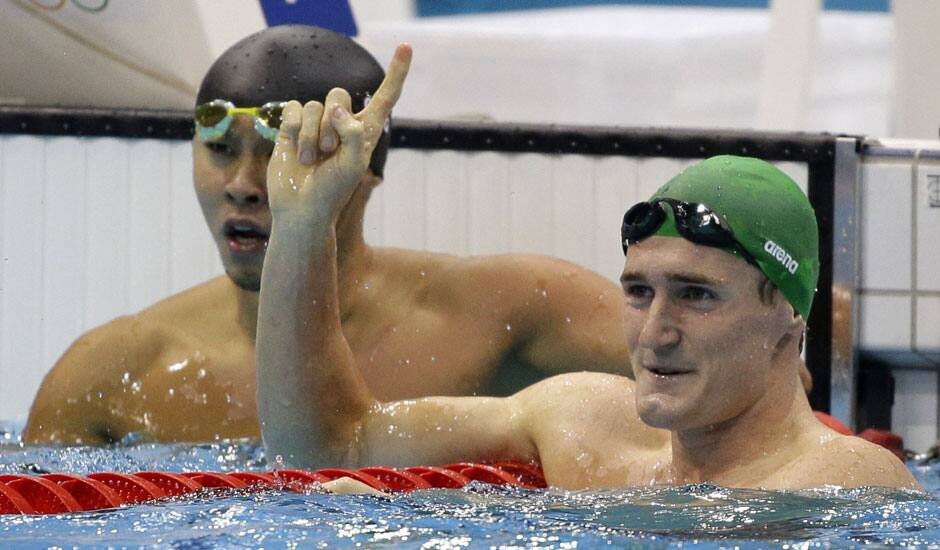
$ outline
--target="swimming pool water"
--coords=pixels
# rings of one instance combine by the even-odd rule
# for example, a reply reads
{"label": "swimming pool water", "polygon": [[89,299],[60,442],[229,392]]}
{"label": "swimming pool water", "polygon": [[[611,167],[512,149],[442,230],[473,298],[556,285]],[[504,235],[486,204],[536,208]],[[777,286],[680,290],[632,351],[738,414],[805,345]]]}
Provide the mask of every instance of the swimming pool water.
{"label": "swimming pool water", "polygon": [[[892,545],[940,547],[940,461],[921,465],[910,461],[909,466],[930,495],[924,495],[881,489],[836,490],[829,489],[795,492],[733,490],[707,485],[575,492],[526,490],[473,484],[462,490],[430,490],[389,497],[301,494],[276,491],[218,493],[106,511],[52,516],[0,516],[0,545],[4,548],[69,547],[268,548],[600,548],[621,547],[684,548],[813,548]],[[256,471],[270,469],[260,448],[250,443],[187,445],[132,444],[108,449],[85,447],[59,448],[26,448],[17,443],[15,434],[0,432],[0,473],[70,472],[82,475],[102,471],[131,472],[143,470],[189,471]]]}

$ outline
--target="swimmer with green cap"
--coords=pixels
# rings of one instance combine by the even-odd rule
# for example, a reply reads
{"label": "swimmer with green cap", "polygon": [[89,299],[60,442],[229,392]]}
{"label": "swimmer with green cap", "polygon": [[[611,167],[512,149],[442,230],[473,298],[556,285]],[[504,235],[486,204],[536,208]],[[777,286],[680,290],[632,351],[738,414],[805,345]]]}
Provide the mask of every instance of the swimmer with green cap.
{"label": "swimmer with green cap", "polygon": [[[313,276],[304,266],[335,266],[333,221],[327,213],[312,211],[304,218],[305,242],[280,238],[277,219],[266,261],[277,258],[279,270],[266,270],[260,298],[261,310],[279,313],[258,320],[258,387],[295,387],[292,416],[260,413],[268,456],[281,455],[288,464],[302,467],[439,464],[467,461],[510,459],[540,461],[550,486],[572,489],[707,482],[732,487],[791,489],[829,485],[919,488],[904,464],[888,451],[859,438],[839,435],[815,419],[800,381],[800,343],[818,272],[816,219],[806,197],[785,174],[757,158],[715,157],[694,165],[665,184],[649,201],[633,206],[624,218],[623,235],[626,259],[621,281],[624,293],[624,330],[636,379],[597,373],[571,373],[549,378],[506,398],[440,397],[380,403],[358,376],[335,309],[320,307],[318,320],[300,340],[289,328],[308,318],[307,305],[336,303],[336,276]],[[304,177],[310,192],[331,196],[348,186],[338,179],[343,170],[304,169],[291,142],[278,140],[282,171]],[[331,159],[347,171],[351,182],[366,167],[368,155],[361,153]],[[343,117],[334,122],[344,147],[361,148],[355,124]],[[304,205],[285,195],[279,211],[305,212]]]}
{"label": "swimmer with green cap", "polygon": [[793,180],[771,164],[758,159],[725,155],[710,158],[689,168],[661,187],[648,202],[636,205],[626,213],[622,229],[624,252],[630,244],[651,235],[683,237],[699,244],[716,246],[747,261],[759,269],[779,290],[804,320],[808,319],[819,271],[818,248],[818,230],[814,212],[806,197]]}

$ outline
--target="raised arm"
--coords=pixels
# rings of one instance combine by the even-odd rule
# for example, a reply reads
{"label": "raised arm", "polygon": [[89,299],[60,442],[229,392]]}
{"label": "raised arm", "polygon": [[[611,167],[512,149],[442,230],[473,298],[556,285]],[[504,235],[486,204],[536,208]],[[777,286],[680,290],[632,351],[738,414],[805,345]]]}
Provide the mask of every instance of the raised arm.
{"label": "raised arm", "polygon": [[[273,223],[264,265],[260,297],[257,348],[258,405],[264,441],[270,456],[280,455],[290,465],[309,467],[369,464],[435,463],[474,458],[534,457],[534,450],[525,438],[516,437],[519,427],[513,399],[435,398],[389,404],[376,403],[360,375],[342,329],[339,315],[335,225],[339,214],[366,171],[370,153],[401,90],[411,57],[410,47],[399,46],[385,80],[368,106],[356,115],[349,114],[349,94],[333,89],[325,104],[292,102],[285,108],[280,133],[267,174]],[[320,134],[335,131],[340,145],[334,152],[318,148]]]}

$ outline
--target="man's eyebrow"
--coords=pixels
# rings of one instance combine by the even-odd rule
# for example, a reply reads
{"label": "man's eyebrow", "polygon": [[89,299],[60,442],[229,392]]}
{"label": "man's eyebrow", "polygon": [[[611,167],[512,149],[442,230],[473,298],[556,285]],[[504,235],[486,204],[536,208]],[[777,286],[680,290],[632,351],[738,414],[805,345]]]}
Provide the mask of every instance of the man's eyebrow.
{"label": "man's eyebrow", "polygon": [[691,284],[708,285],[712,285],[712,286],[721,284],[720,280],[699,274],[681,273],[676,273],[666,276],[671,282],[675,282]]}
{"label": "man's eyebrow", "polygon": [[[715,286],[722,284],[721,280],[695,273],[676,272],[678,273],[668,273],[667,278],[670,282]],[[645,275],[637,271],[627,271],[622,274],[620,278],[621,284],[632,282],[648,280]]]}
{"label": "man's eyebrow", "polygon": [[638,272],[634,271],[629,271],[621,274],[620,279],[621,284],[629,282],[633,282],[642,280],[646,280],[644,276]]}

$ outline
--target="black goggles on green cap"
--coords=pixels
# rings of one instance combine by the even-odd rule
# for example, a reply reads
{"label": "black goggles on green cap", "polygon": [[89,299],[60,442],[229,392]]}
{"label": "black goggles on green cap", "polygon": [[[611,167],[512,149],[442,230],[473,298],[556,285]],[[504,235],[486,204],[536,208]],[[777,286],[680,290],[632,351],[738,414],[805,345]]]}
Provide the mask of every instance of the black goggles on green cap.
{"label": "black goggles on green cap", "polygon": [[621,230],[622,244],[625,255],[629,246],[647,238],[658,230],[667,218],[664,203],[672,207],[676,223],[676,228],[682,237],[697,244],[722,248],[733,248],[747,261],[753,265],[758,266],[756,259],[736,240],[733,231],[724,217],[703,204],[688,202],[667,198],[661,198],[646,202],[640,202],[631,207],[624,215]]}

